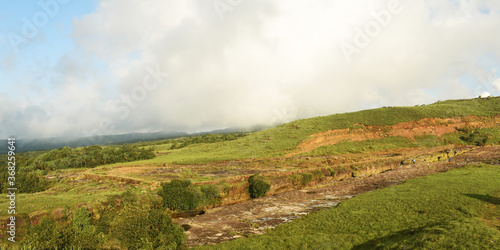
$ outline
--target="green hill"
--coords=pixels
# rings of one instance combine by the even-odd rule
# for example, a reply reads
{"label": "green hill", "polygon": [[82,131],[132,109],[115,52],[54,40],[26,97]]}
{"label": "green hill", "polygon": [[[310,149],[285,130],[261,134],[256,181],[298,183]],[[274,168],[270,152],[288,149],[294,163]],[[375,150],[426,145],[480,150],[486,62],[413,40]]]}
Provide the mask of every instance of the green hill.
{"label": "green hill", "polygon": [[446,118],[466,116],[495,116],[500,114],[500,97],[493,98],[441,101],[430,105],[410,107],[386,107],[349,113],[337,114],[321,117],[299,120],[266,130],[253,133],[247,136],[234,141],[212,144],[197,144],[173,152],[166,157],[159,157],[158,160],[166,162],[184,164],[206,163],[211,161],[235,159],[272,157],[279,157],[294,151],[298,144],[312,134],[333,129],[342,129],[349,128],[355,124],[374,125],[391,125],[402,122],[414,121],[425,118]]}

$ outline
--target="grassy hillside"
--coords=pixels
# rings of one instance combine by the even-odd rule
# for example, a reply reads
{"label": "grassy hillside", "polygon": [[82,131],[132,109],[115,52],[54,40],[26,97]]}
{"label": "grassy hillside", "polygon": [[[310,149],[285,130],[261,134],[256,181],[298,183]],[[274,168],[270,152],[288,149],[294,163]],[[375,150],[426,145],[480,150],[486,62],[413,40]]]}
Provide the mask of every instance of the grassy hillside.
{"label": "grassy hillside", "polygon": [[[220,162],[206,165],[174,166],[170,164],[195,164],[236,159],[280,157],[297,150],[297,145],[311,135],[328,130],[364,127],[355,124],[374,125],[390,125],[427,118],[444,118],[466,116],[494,116],[500,114],[500,98],[445,101],[426,106],[406,107],[391,107],[299,120],[270,129],[253,133],[206,135],[127,145],[102,147],[96,146],[75,149],[65,148],[42,152],[21,153],[16,155],[16,184],[20,187],[16,200],[21,205],[17,210],[20,216],[30,216],[33,221],[37,221],[45,214],[56,216],[67,210],[75,211],[76,207],[85,206],[91,208],[95,218],[108,203],[132,186],[141,200],[154,193],[158,183],[178,178],[194,181],[218,181],[223,178],[239,177],[257,172],[285,172],[305,167],[333,166],[337,164],[344,164],[344,159],[329,163],[320,158],[312,160],[308,158],[264,159],[235,162]],[[405,184],[406,189],[391,188],[381,195],[365,194],[367,198],[350,200],[334,211],[345,211],[339,214],[328,214],[329,221],[322,217],[321,213],[311,215],[297,222],[304,221],[304,225],[296,223],[284,226],[269,235],[231,243],[222,247],[238,248],[247,244],[257,247],[276,242],[287,246],[322,247],[374,246],[387,241],[410,245],[427,238],[441,243],[441,238],[434,239],[431,233],[442,232],[439,237],[456,238],[458,234],[470,235],[467,230],[476,231],[482,236],[498,237],[494,230],[481,224],[479,219],[489,214],[499,217],[496,208],[486,211],[481,201],[472,198],[483,198],[497,205],[498,189],[498,168],[484,167],[456,177],[448,176],[443,182],[457,179],[450,184],[441,184],[436,180],[430,184]],[[304,152],[308,155],[329,155],[416,147],[421,148],[440,146],[446,144],[471,144],[487,135],[489,143],[500,144],[500,129],[490,122],[490,127],[474,128],[469,132],[444,134],[440,136],[425,134],[415,138],[396,136],[360,141],[342,141],[333,145],[326,145]],[[241,183],[230,186],[225,182],[219,185],[220,192],[238,191]],[[337,220],[352,219],[356,224],[337,225]],[[379,221],[372,218],[392,218],[394,213],[399,216],[396,221]],[[6,184],[7,172],[5,168],[1,176]],[[498,221],[488,220],[490,224],[498,227]],[[3,210],[0,215],[7,219],[7,210]],[[4,206],[9,202],[6,196],[1,202]],[[7,168],[5,156],[0,161]],[[7,187],[0,185],[0,189],[5,193]],[[488,246],[487,242],[481,241],[476,243]],[[345,162],[357,162],[357,158]],[[457,183],[469,183],[460,187]]]}
{"label": "grassy hillside", "polygon": [[294,151],[299,142],[305,139],[312,134],[328,130],[349,128],[355,124],[374,125],[392,125],[397,123],[418,120],[424,118],[446,118],[464,116],[492,116],[500,114],[500,97],[495,98],[459,100],[453,100],[438,102],[430,105],[410,107],[388,107],[349,113],[299,120],[270,129],[253,133],[245,137],[229,142],[210,144],[196,144],[177,150],[166,156],[156,158],[160,162],[165,162],[186,164],[203,163],[210,161],[249,158],[278,157]]}
{"label": "grassy hillside", "polygon": [[444,173],[410,180],[403,184],[363,194],[342,203],[335,208],[319,211],[287,224],[283,224],[266,234],[224,243],[213,247],[204,247],[211,249],[365,249],[373,248],[392,249],[500,249],[500,166],[477,165]]}

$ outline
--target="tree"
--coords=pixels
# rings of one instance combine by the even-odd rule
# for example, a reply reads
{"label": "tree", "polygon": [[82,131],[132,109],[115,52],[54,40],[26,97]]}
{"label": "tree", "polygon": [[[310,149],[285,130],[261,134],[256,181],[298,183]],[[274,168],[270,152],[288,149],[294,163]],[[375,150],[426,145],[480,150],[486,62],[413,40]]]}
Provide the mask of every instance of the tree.
{"label": "tree", "polygon": [[270,189],[271,186],[268,182],[264,181],[263,177],[259,174],[258,173],[253,175],[248,179],[249,185],[249,189],[250,197],[252,198],[256,198],[264,196]]}

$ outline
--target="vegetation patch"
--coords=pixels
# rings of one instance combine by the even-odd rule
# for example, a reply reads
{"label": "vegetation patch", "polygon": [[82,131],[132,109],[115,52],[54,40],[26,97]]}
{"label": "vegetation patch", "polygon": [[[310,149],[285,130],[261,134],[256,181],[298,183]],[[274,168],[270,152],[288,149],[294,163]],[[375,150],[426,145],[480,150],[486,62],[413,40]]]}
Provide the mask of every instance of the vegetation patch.
{"label": "vegetation patch", "polygon": [[206,185],[199,187],[195,187],[190,180],[185,180],[175,179],[171,181],[163,184],[157,194],[162,197],[164,206],[165,207],[173,211],[190,211],[204,206],[217,204],[220,200],[219,190],[217,186],[213,185]]}
{"label": "vegetation patch", "polygon": [[291,184],[297,189],[305,187],[314,180],[315,181],[319,182],[323,180],[324,178],[324,174],[319,170],[316,171],[312,173],[308,172],[292,175],[291,174],[288,178]]}
{"label": "vegetation patch", "polygon": [[91,249],[114,248],[118,245],[126,249],[157,249],[161,247],[165,249],[185,249],[186,236],[183,229],[177,224],[172,222],[171,217],[162,208],[161,202],[152,197],[141,199],[131,188],[121,194],[119,202],[113,197],[109,197],[107,204],[95,212],[91,212],[84,206],[77,208],[72,212],[66,209],[62,218],[57,219],[51,216],[44,216],[38,225],[32,226],[28,225],[28,230],[20,245],[21,249]]}

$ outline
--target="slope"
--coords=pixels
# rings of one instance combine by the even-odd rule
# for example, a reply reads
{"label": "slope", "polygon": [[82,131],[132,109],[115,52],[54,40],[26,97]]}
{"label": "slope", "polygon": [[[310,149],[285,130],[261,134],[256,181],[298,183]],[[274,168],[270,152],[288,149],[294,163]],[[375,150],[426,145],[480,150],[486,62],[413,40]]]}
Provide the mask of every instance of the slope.
{"label": "slope", "polygon": [[441,101],[430,105],[410,107],[386,107],[349,113],[337,114],[321,117],[299,120],[266,130],[253,133],[248,136],[229,142],[210,144],[198,144],[175,151],[163,157],[159,157],[157,161],[180,164],[196,164],[222,160],[273,157],[281,157],[296,152],[299,144],[311,135],[330,130],[351,128],[359,124],[366,126],[385,126],[405,122],[415,121],[426,118],[439,118],[443,119],[455,117],[474,116],[492,117],[500,114],[500,97],[493,98]]}

